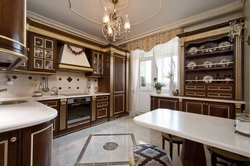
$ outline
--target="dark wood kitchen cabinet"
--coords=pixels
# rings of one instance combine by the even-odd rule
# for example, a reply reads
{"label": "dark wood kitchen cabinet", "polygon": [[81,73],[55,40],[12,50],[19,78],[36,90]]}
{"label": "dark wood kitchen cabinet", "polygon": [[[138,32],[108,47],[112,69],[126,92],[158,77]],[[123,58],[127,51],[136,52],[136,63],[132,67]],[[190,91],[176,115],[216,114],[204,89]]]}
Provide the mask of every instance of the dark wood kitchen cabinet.
{"label": "dark wood kitchen cabinet", "polygon": [[56,72],[57,52],[57,40],[54,39],[49,37],[30,32],[29,31],[28,38],[28,44],[29,50],[28,54],[29,58],[28,63],[28,70],[32,71],[50,73],[54,73]]}
{"label": "dark wood kitchen cabinet", "polygon": [[98,77],[102,77],[104,73],[104,64],[105,58],[104,53],[103,53],[99,51],[91,50],[87,50],[86,52],[88,59],[91,64],[90,64],[93,69],[93,72],[91,73],[87,73],[84,75],[89,76]]}
{"label": "dark wood kitchen cabinet", "polygon": [[109,113],[109,119],[114,119],[121,116],[128,115],[128,84],[129,86],[128,79],[128,75],[129,53],[123,50],[118,50],[114,49],[111,51],[105,52],[106,59],[104,62],[104,73],[103,78],[98,79],[99,91],[104,92],[110,93],[109,102],[110,100]]}
{"label": "dark wood kitchen cabinet", "polygon": [[16,131],[8,131],[10,132],[0,133],[0,166],[17,166],[18,164],[18,141],[20,140],[17,140],[18,136],[18,132]]}
{"label": "dark wood kitchen cabinet", "polygon": [[92,96],[92,108],[91,121],[91,125],[92,125],[108,121],[109,113],[109,96],[107,95],[103,95],[105,96]]}
{"label": "dark wood kitchen cabinet", "polygon": [[53,135],[56,136],[59,131],[60,116],[59,111],[60,113],[59,108],[59,100],[46,100],[44,101],[38,101],[41,103],[52,108],[56,109],[58,113],[57,117],[54,119],[53,120]]}
{"label": "dark wood kitchen cabinet", "polygon": [[160,97],[151,96],[151,110],[154,110],[158,108],[165,108],[175,110],[179,110],[179,100],[178,98],[174,98]]}
{"label": "dark wood kitchen cabinet", "polygon": [[52,131],[52,120],[44,123],[30,127],[2,133],[0,133],[0,166],[25,166],[29,165],[40,166],[47,166],[51,165],[52,145],[52,140],[53,136]]}
{"label": "dark wood kitchen cabinet", "polygon": [[[1,22],[0,31],[0,44],[1,60],[0,65],[6,67],[10,69],[17,67],[22,61],[26,61],[27,60],[26,41],[26,0],[11,0],[13,1],[5,0],[1,0],[0,3],[0,24]],[[18,55],[14,57],[16,58],[15,62],[11,63],[8,61],[12,61],[14,60],[13,55]],[[2,56],[4,56],[7,58],[2,58]]]}
{"label": "dark wood kitchen cabinet", "polygon": [[188,100],[184,99],[183,102],[183,110],[186,112],[201,114],[212,116],[214,116],[226,118],[235,119],[235,113],[234,104],[230,103],[218,102],[205,101],[199,100]]}

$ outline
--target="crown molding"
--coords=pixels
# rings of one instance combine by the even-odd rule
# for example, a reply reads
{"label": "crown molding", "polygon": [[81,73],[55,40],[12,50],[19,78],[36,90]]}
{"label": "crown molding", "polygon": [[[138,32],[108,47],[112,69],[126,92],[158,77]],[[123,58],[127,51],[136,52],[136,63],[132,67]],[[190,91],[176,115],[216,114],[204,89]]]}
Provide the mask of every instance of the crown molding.
{"label": "crown molding", "polygon": [[47,26],[64,32],[77,36],[96,43],[101,45],[105,45],[109,44],[109,42],[103,39],[98,38],[94,36],[84,32],[71,27],[58,22],[48,18],[35,13],[30,11],[27,11],[27,17],[31,19],[33,21]]}
{"label": "crown molding", "polygon": [[182,28],[189,25],[202,21],[218,16],[224,14],[238,10],[243,8],[245,3],[245,0],[239,0],[239,1],[228,4],[218,8],[213,9],[191,17],[173,23],[168,25],[168,26],[161,27],[151,31],[137,35],[135,37],[120,41],[116,42],[115,44],[119,46],[139,39],[145,38],[149,36],[154,35],[158,33],[162,33],[168,31],[178,28]]}

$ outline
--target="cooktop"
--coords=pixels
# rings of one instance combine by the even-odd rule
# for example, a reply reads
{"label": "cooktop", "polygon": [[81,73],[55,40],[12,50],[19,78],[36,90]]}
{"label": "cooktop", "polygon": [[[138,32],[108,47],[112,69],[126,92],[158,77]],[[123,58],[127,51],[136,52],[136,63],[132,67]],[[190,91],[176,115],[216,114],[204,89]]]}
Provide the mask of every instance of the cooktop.
{"label": "cooktop", "polygon": [[85,93],[69,93],[67,94],[61,94],[59,95],[68,96],[72,96],[85,95],[89,95]]}

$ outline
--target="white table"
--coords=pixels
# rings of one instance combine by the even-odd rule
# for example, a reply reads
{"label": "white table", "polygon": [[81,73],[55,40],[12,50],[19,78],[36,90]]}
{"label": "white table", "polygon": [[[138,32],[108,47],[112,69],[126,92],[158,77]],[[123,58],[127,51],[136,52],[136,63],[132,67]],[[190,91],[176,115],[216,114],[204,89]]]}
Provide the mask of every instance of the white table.
{"label": "white table", "polygon": [[245,136],[235,133],[235,129],[234,124],[235,124],[235,120],[204,115],[195,114],[167,109],[159,109],[143,114],[134,118],[134,122],[139,125],[146,127],[178,136],[203,144],[212,146],[229,151],[245,156],[250,157],[250,137]]}

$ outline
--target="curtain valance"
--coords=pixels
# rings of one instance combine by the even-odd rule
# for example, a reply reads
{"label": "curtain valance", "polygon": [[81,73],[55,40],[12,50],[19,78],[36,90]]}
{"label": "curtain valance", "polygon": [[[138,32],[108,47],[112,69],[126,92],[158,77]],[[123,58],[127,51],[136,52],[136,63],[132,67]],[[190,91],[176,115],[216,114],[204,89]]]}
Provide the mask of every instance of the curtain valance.
{"label": "curtain valance", "polygon": [[127,50],[132,51],[137,49],[144,50],[146,52],[150,51],[153,47],[159,44],[161,44],[165,43],[169,41],[175,37],[183,31],[180,27],[179,29],[177,29],[162,33],[147,37],[147,38],[142,39],[131,42],[126,45]]}

